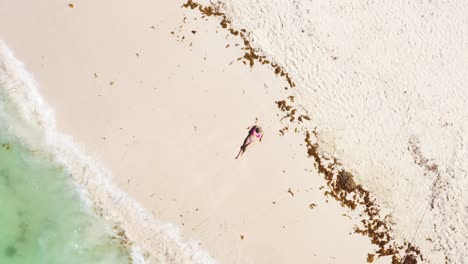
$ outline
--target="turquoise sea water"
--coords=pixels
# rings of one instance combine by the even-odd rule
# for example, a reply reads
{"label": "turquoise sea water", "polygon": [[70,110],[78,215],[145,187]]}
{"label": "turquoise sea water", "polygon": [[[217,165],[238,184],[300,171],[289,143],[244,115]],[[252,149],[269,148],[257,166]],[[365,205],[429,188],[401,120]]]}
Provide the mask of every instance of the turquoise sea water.
{"label": "turquoise sea water", "polygon": [[[184,242],[175,227],[157,221],[135,201],[113,186],[109,179],[109,173],[91,158],[82,153],[69,137],[59,133],[56,129],[54,114],[51,108],[44,102],[35,82],[22,63],[17,60],[5,44],[0,39],[0,264],[89,264],[198,263],[216,263],[209,255],[195,244]],[[136,237],[140,241],[128,241],[123,230],[99,216],[102,212],[106,212],[125,224],[140,229]],[[96,196],[89,197],[95,204],[91,205],[75,184],[75,179]],[[153,252],[142,252],[135,242],[147,243]],[[106,207],[92,210],[93,205]]]}
{"label": "turquoise sea water", "polygon": [[55,164],[44,155],[27,149],[18,142],[4,135],[0,132],[0,264],[27,264],[31,263],[58,264],[90,263],[115,264],[131,262],[126,249],[121,245],[119,240],[112,237],[111,229],[97,216],[89,212],[72,183],[69,175],[65,173],[59,165]]}

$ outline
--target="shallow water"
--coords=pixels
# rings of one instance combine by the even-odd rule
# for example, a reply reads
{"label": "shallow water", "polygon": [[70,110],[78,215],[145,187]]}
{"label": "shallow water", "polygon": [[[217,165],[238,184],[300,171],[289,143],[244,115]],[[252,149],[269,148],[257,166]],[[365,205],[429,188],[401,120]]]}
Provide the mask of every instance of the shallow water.
{"label": "shallow water", "polygon": [[129,256],[116,238],[112,238],[112,230],[104,224],[100,218],[90,212],[82,201],[76,188],[72,185],[70,177],[57,165],[48,160],[48,158],[38,152],[28,150],[19,143],[0,134],[0,263],[18,264],[39,263],[53,264],[58,263],[130,263]]}

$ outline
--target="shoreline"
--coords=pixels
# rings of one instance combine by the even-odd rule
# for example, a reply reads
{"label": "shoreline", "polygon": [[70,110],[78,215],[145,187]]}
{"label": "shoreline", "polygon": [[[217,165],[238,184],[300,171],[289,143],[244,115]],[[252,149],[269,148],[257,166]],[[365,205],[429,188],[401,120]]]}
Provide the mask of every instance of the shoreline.
{"label": "shoreline", "polygon": [[[274,101],[282,97],[273,91],[282,91],[284,83],[268,70],[259,68],[252,71],[239,63],[231,63],[244,52],[235,46],[239,40],[227,38],[232,49],[226,49],[226,39],[216,21],[196,21],[192,13],[191,22],[177,32],[183,21],[182,3],[172,6],[178,13],[164,30],[159,29],[165,24],[139,22],[141,38],[146,39],[146,49],[137,49],[129,41],[130,49],[111,60],[114,64],[95,62],[94,58],[112,58],[105,41],[87,56],[77,50],[72,63],[62,67],[65,58],[73,53],[69,49],[79,47],[76,43],[70,46],[36,47],[36,53],[15,43],[29,41],[20,39],[13,33],[4,37],[41,84],[41,93],[55,110],[59,130],[72,135],[75,141],[86,143],[87,150],[114,173],[113,182],[159,219],[176,224],[184,236],[201,242],[200,246],[219,262],[272,263],[288,260],[300,262],[306,259],[325,262],[333,259],[337,261],[364,260],[371,245],[361,236],[347,234],[352,231],[353,222],[341,215],[348,213],[336,204],[326,202],[318,188],[322,183],[321,177],[311,177],[305,169],[311,166],[298,147],[303,139],[292,136],[281,137],[276,133],[283,127],[276,122],[278,111]],[[258,117],[269,136],[237,162],[233,159],[247,127],[256,121]],[[78,29],[61,29],[59,34],[45,38],[64,38],[57,42],[77,40],[67,34]],[[57,14],[67,17],[80,8],[77,4],[73,10],[59,5],[53,8],[65,8]],[[182,160],[176,152],[167,152],[170,147],[180,152],[191,141],[190,149]],[[134,116],[151,116],[158,121],[152,124],[138,121]],[[115,65],[128,65],[127,75],[116,78],[122,69],[117,70]],[[167,54],[174,54],[168,66],[163,67],[153,64],[159,60],[167,63]],[[176,130],[159,130],[159,124],[174,124]],[[178,113],[178,124],[173,122],[164,113]],[[146,34],[160,34],[163,42],[149,39]],[[204,149],[211,149],[204,160],[196,153]],[[123,87],[139,87],[139,93],[127,92]],[[192,87],[185,96],[180,97],[182,87]],[[147,69],[156,69],[157,75],[153,75]],[[165,46],[154,50],[155,43]],[[333,229],[323,229],[332,222]],[[120,7],[113,5],[114,10],[121,12]],[[170,35],[173,30],[181,37]],[[139,108],[133,107],[134,102],[139,102]],[[72,26],[81,21],[78,16]],[[21,35],[27,39],[35,36]],[[220,165],[210,167],[211,162]],[[79,69],[90,69],[86,73]],[[93,129],[82,129],[91,125]],[[317,204],[312,210],[310,204]],[[151,133],[159,135],[155,139]],[[140,69],[143,76],[137,74]],[[158,138],[170,141],[166,143]],[[173,72],[179,75],[176,79]]]}
{"label": "shoreline", "polygon": [[[120,240],[135,264],[152,263],[156,261],[166,261],[171,258],[177,263],[184,263],[190,259],[190,263],[214,263],[207,253],[197,247],[194,241],[183,241],[177,228],[169,224],[162,223],[153,217],[132,198],[117,188],[111,181],[111,173],[101,165],[99,161],[75,144],[70,136],[65,135],[56,130],[53,112],[38,93],[34,84],[35,82],[4,44],[0,42],[0,57],[9,79],[3,80],[7,83],[15,83],[5,95],[8,110],[1,113],[12,118],[6,119],[10,122],[12,136],[27,147],[33,153],[39,153],[65,169],[66,173],[70,174],[71,180],[87,210],[104,220],[115,237]],[[153,243],[145,244],[145,234],[152,234]],[[145,229],[135,230],[139,225],[145,225]]]}

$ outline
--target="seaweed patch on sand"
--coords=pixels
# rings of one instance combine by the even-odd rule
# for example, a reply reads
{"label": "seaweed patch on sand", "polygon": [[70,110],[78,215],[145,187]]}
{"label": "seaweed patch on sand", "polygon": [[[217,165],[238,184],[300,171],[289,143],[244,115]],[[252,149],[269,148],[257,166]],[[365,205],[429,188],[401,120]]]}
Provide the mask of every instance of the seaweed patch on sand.
{"label": "seaweed patch on sand", "polygon": [[[290,95],[286,99],[275,102],[281,112],[286,114],[280,118],[280,122],[286,120],[290,123],[278,132],[282,135],[289,131],[297,133],[305,133],[305,140],[308,157],[313,159],[315,167],[325,178],[328,188],[324,194],[333,198],[340,203],[342,207],[360,211],[361,225],[354,228],[355,233],[367,236],[371,239],[371,243],[379,247],[376,251],[367,255],[367,262],[372,263],[378,258],[388,256],[392,258],[392,264],[412,264],[424,259],[418,247],[407,241],[399,242],[394,238],[392,228],[393,224],[390,219],[390,215],[383,215],[375,198],[363,187],[355,182],[352,174],[346,170],[336,157],[330,157],[319,152],[318,137],[316,130],[311,131],[300,124],[311,119],[304,108],[304,114],[299,114],[295,103],[294,96]],[[252,47],[249,35],[245,29],[235,29],[232,25],[232,20],[222,10],[222,4],[218,2],[207,6],[202,5],[192,0],[189,0],[181,7],[200,11],[202,18],[212,16],[220,18],[220,25],[233,35],[242,38],[244,45],[244,56],[236,59],[253,68],[256,61],[263,65],[267,64],[271,66],[275,74],[284,77],[291,89],[296,86],[289,73],[285,69],[268,58],[259,50]],[[290,125],[296,127],[290,130]]]}
{"label": "seaweed patch on sand", "polygon": [[[363,211],[360,213],[362,226],[355,226],[355,232],[367,236],[371,239],[372,244],[377,245],[379,249],[374,253],[379,257],[392,256],[392,264],[404,264],[417,263],[417,259],[424,260],[420,250],[409,242],[405,241],[402,244],[397,242],[392,235],[392,224],[389,219],[390,215],[382,216],[380,207],[370,193],[370,192],[354,182],[353,175],[344,169],[341,163],[334,157],[328,157],[318,152],[319,146],[317,142],[318,136],[315,131],[310,132],[306,130],[306,135],[305,139],[308,156],[314,159],[316,169],[325,176],[329,190],[325,191],[325,195],[333,197],[336,200],[344,207],[354,210],[358,209]],[[370,254],[367,259],[370,263],[374,261],[374,254]]]}

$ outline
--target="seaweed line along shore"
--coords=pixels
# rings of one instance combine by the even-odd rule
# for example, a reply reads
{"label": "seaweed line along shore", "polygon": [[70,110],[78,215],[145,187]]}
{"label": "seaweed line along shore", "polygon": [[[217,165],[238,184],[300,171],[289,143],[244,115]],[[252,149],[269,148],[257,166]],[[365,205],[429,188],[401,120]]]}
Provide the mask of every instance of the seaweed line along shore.
{"label": "seaweed line along shore", "polygon": [[[301,105],[294,107],[294,95],[290,95],[287,99],[275,102],[280,110],[287,114],[279,120],[288,120],[289,124],[279,131],[282,135],[289,130],[290,125],[295,125],[294,132],[304,134],[308,156],[313,159],[315,168],[325,177],[328,187],[324,194],[333,198],[346,208],[360,211],[362,225],[354,227],[356,233],[369,237],[374,245],[378,246],[378,250],[368,254],[367,262],[371,263],[380,257],[391,256],[393,264],[409,264],[424,260],[423,255],[417,246],[408,241],[397,241],[392,234],[392,224],[389,220],[389,215],[382,215],[378,202],[366,188],[356,184],[353,179],[353,175],[346,170],[336,157],[328,157],[324,154],[319,153],[318,139],[320,136],[316,131],[300,124],[311,119],[307,113],[300,114],[296,117],[299,108],[304,109]],[[236,59],[253,68],[256,60],[262,65],[269,65],[276,75],[283,76],[291,89],[296,86],[291,75],[285,71],[283,67],[274,62],[274,58],[267,58],[261,51],[252,47],[247,30],[234,28],[228,14],[223,12],[221,3],[215,3],[205,6],[192,0],[188,0],[182,7],[200,11],[203,16],[212,16],[221,20],[219,24],[233,35],[242,38],[244,45],[245,56]]]}

